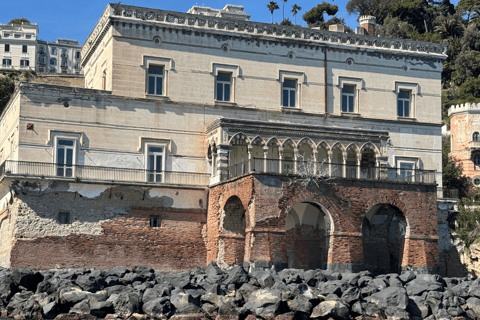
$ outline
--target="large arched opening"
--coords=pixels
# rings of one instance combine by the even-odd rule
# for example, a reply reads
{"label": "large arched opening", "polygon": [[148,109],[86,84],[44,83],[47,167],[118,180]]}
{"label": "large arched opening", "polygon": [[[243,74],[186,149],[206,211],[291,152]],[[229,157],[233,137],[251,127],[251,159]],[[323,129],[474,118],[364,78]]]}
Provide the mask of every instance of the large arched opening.
{"label": "large arched opening", "polygon": [[372,272],[379,273],[400,273],[403,256],[405,240],[408,230],[407,221],[402,211],[395,206],[388,204],[377,204],[366,212],[362,225],[364,261],[365,268]]}
{"label": "large arched opening", "polygon": [[240,265],[244,262],[245,248],[245,236],[246,222],[245,213],[246,211],[240,199],[236,196],[231,196],[224,205],[224,215],[222,221],[222,228],[221,237],[223,241],[223,245],[224,249],[223,254],[223,261],[229,265]]}
{"label": "large arched opening", "polygon": [[290,208],[287,212],[285,223],[286,235],[286,244],[288,263],[288,268],[319,269],[326,269],[327,265],[329,242],[329,238],[331,227],[331,220],[328,213],[324,207],[314,202],[299,202]]}

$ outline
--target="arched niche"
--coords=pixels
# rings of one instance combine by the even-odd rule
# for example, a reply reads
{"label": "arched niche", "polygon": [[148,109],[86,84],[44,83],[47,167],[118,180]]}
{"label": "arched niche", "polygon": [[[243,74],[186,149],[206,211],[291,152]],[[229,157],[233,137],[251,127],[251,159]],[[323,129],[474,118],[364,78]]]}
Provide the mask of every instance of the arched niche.
{"label": "arched niche", "polygon": [[379,273],[398,273],[400,272],[404,249],[405,239],[408,234],[408,228],[407,221],[404,214],[398,207],[388,204],[377,204],[367,211],[363,220],[362,225],[364,264],[365,268],[372,272]]}
{"label": "arched niche", "polygon": [[331,227],[331,220],[328,213],[324,207],[319,204],[312,202],[299,202],[291,207],[288,211],[285,220],[286,240],[286,245],[288,264],[289,268],[318,269],[326,269],[327,265],[329,242],[329,238]]}

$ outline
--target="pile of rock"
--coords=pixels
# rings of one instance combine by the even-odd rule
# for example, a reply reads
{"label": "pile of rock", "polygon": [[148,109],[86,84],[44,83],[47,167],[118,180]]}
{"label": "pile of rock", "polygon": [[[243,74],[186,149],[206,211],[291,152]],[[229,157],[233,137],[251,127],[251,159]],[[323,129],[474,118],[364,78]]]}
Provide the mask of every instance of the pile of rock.
{"label": "pile of rock", "polygon": [[144,267],[136,267],[131,270],[119,266],[105,271],[95,269],[71,268],[56,270],[38,271],[28,268],[13,270],[0,268],[0,309],[2,317],[14,317],[18,319],[87,319],[92,318],[169,319],[309,319],[343,319],[371,317],[394,319],[474,319],[480,316],[480,281],[467,278],[442,278],[437,275],[418,275],[408,272],[401,275],[393,274],[374,276],[367,271],[356,273],[335,273],[323,270],[312,270],[286,269],[279,272],[254,269],[247,273],[241,265],[228,270],[221,270],[214,262],[204,268],[173,274],[163,274]]}

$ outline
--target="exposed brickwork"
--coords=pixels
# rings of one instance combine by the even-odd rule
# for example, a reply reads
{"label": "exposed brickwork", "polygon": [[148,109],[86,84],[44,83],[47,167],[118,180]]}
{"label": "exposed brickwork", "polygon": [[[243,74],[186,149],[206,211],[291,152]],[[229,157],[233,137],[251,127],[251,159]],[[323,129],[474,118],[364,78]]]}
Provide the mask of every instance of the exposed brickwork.
{"label": "exposed brickwork", "polygon": [[[297,185],[289,185],[289,180],[276,176],[257,175],[246,177],[214,187],[211,191],[210,205],[215,206],[209,212],[208,217],[209,248],[215,253],[215,240],[213,236],[218,229],[221,218],[219,209],[225,205],[224,201],[236,191],[243,204],[250,203],[248,210],[251,219],[246,221],[249,226],[246,230],[248,246],[246,246],[245,259],[252,261],[257,260],[288,263],[289,245],[292,235],[285,232],[285,221],[287,210],[299,202],[304,201],[321,204],[328,211],[331,222],[331,229],[328,253],[328,264],[364,264],[362,224],[367,211],[378,204],[388,204],[398,209],[405,219],[407,226],[404,245],[402,240],[389,240],[388,251],[396,257],[381,262],[385,265],[396,265],[431,268],[438,266],[438,245],[436,207],[436,188],[432,186],[408,185],[393,183],[364,181],[342,180],[333,183],[321,183],[319,188],[307,188]],[[296,242],[294,253],[302,264],[306,263],[302,258],[307,250],[316,250],[319,257],[323,249],[320,245],[321,239],[316,238],[318,245],[313,249],[311,241]],[[208,255],[207,261],[217,261],[217,255]],[[377,241],[385,242],[383,238]],[[212,198],[219,202],[212,202]]]}
{"label": "exposed brickwork", "polygon": [[[171,210],[167,211],[160,208],[135,208],[129,216],[101,223],[104,231],[103,235],[71,235],[64,237],[55,237],[51,236],[27,240],[18,239],[13,248],[11,258],[11,264],[13,268],[17,268],[30,266],[40,269],[49,269],[57,266],[64,267],[74,266],[79,267],[107,269],[119,265],[131,267],[141,264],[163,272],[170,272],[190,269],[196,267],[205,265],[206,249],[201,237],[202,228],[205,223],[205,210]],[[150,215],[159,216],[162,220],[162,228],[150,228]]]}

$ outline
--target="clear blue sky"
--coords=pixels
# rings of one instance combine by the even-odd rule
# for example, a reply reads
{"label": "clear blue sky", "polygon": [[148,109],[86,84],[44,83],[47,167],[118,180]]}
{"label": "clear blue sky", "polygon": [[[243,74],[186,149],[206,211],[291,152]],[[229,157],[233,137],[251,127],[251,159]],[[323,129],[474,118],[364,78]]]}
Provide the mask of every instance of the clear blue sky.
{"label": "clear blue sky", "polygon": [[[2,0],[0,15],[0,23],[8,23],[11,18],[26,17],[33,23],[39,24],[39,40],[54,41],[58,38],[76,39],[83,44],[95,25],[109,1],[87,0],[78,1],[64,0]],[[266,6],[269,0],[185,0],[177,1],[155,0],[122,0],[122,4],[185,12],[194,5],[201,5],[221,9],[227,4],[243,5],[246,12],[251,14],[250,20],[271,23],[271,15]],[[292,4],[297,4],[303,8],[297,15],[297,24],[306,25],[301,18],[304,13],[324,0],[289,0],[285,5],[285,17],[289,17],[293,21],[291,10]],[[337,16],[345,19],[347,24],[353,28],[358,25],[356,16],[347,14],[345,8],[347,0],[328,0],[328,2],[338,5],[339,9]],[[282,0],[276,0],[281,9],[274,12],[274,22],[282,22]],[[451,0],[455,5],[459,0]]]}

